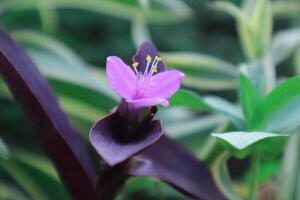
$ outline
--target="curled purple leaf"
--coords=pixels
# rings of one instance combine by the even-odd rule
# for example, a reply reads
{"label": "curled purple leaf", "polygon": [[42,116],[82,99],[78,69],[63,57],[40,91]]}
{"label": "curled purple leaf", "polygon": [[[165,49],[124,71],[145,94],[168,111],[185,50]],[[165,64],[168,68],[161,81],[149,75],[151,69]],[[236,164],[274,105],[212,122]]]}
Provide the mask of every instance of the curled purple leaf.
{"label": "curled purple leaf", "polygon": [[138,155],[132,160],[129,174],[135,176],[146,176],[155,177],[170,184],[184,193],[194,198],[204,200],[224,200],[226,199],[222,193],[218,189],[208,168],[204,164],[199,161],[188,151],[181,145],[166,136],[162,136],[157,142]]}
{"label": "curled purple leaf", "polygon": [[114,166],[123,162],[146,148],[157,141],[161,137],[162,133],[162,127],[160,121],[151,121],[148,128],[141,129],[137,129],[140,131],[133,131],[136,136],[134,139],[129,140],[123,140],[124,135],[128,134],[126,128],[126,124],[124,127],[124,123],[120,123],[121,121],[119,112],[114,112],[95,124],[91,130],[90,135],[90,141],[95,149],[98,153],[110,166]]}
{"label": "curled purple leaf", "polygon": [[36,130],[46,152],[54,163],[64,183],[75,200],[94,200],[98,199],[94,184],[95,174],[88,156],[79,137],[71,127],[64,112],[60,108],[56,99],[46,82],[22,48],[14,42],[6,32],[0,28],[0,72],[14,97],[20,103],[28,118]]}

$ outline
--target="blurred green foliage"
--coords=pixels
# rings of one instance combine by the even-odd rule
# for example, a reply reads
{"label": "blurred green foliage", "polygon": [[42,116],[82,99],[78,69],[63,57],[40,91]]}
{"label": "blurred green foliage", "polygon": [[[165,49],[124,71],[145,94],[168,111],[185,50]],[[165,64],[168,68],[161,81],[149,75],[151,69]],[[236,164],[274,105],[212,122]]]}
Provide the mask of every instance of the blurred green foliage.
{"label": "blurred green foliage", "polygon": [[[290,186],[277,190],[273,187],[272,192],[283,199],[297,199],[300,185],[293,177],[298,177],[299,151],[298,134],[293,135],[294,140],[289,139],[289,145],[282,160],[284,143],[278,140],[282,134],[293,134],[299,125],[299,77],[289,80],[278,86],[280,82],[294,75],[299,75],[300,63],[300,2],[296,0],[278,0],[274,1],[258,0],[238,0],[222,1],[196,0],[6,0],[0,0],[0,23],[24,47],[56,93],[61,105],[68,115],[74,126],[85,140],[88,146],[88,132],[93,123],[116,105],[118,99],[109,88],[105,79],[104,69],[106,57],[110,55],[117,55],[129,63],[137,45],[145,39],[151,39],[157,46],[167,66],[177,68],[185,72],[184,88],[170,100],[171,106],[166,109],[160,108],[157,118],[162,119],[167,133],[184,144],[210,166],[220,187],[225,194],[233,199],[246,198],[245,185],[249,178],[248,163],[244,160],[238,160],[236,165],[230,165],[232,155],[243,153],[243,157],[250,154],[262,153],[257,146],[277,151],[278,155],[269,160],[262,156],[260,163],[261,173],[267,174],[259,184],[273,183],[275,177],[280,177],[276,183]],[[19,107],[14,101],[3,82],[0,81],[0,199],[70,199],[52,165],[46,158]],[[160,181],[148,178],[136,178],[130,180],[117,199],[188,199]],[[228,132],[228,135],[216,134],[224,141],[219,143],[209,134]],[[251,131],[260,132],[256,135],[242,135],[243,140],[236,136],[237,132],[247,134]],[[242,171],[238,176],[228,177],[236,170]],[[262,169],[272,169],[270,173],[264,173]],[[272,136],[264,131],[275,132]],[[289,171],[288,177],[281,176]],[[293,152],[298,154],[291,158]],[[288,88],[294,91],[287,93]],[[260,190],[258,196],[263,195]]]}

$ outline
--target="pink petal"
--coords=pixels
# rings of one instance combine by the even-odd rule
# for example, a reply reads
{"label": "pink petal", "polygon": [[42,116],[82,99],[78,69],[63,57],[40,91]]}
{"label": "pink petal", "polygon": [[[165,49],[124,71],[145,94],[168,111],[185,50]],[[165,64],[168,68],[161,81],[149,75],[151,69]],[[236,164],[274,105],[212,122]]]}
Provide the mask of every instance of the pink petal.
{"label": "pink petal", "polygon": [[121,97],[127,99],[132,99],[132,98],[135,94],[136,90],[137,78],[133,71],[131,70],[129,66],[124,63],[119,57],[115,56],[111,56],[107,58],[106,69],[106,73],[109,84],[114,91]]}
{"label": "pink petal", "polygon": [[184,77],[183,73],[177,70],[171,70],[163,72],[162,72],[155,75],[151,78],[149,85],[144,94],[145,99],[149,97],[154,98],[152,97],[167,99],[171,97],[180,87],[181,82]]}
{"label": "pink petal", "polygon": [[166,107],[170,104],[169,103],[168,100],[161,98],[144,98],[140,99],[132,100],[127,100],[128,103],[132,105],[134,105],[132,106],[136,108],[147,107],[154,106],[160,104]]}

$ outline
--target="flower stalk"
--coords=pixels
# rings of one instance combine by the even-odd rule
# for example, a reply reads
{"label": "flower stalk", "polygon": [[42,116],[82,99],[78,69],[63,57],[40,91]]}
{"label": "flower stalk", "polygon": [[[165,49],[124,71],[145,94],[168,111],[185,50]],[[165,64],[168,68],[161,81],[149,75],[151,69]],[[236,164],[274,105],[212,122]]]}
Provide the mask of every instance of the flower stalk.
{"label": "flower stalk", "polygon": [[254,200],[256,199],[259,182],[260,172],[260,165],[261,159],[259,155],[255,155],[255,153],[252,157],[251,168],[250,167],[251,172],[250,174],[249,191],[248,200]]}

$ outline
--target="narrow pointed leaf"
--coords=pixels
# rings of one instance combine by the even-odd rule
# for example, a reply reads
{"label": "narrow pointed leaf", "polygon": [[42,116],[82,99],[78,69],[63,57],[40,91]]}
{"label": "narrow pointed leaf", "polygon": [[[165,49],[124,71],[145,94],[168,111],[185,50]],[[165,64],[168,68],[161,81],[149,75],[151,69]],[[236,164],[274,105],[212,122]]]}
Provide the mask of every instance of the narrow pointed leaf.
{"label": "narrow pointed leaf", "polygon": [[295,98],[300,96],[300,76],[296,76],[285,81],[272,90],[270,94],[266,97],[257,109],[251,120],[251,126],[252,130],[257,130],[264,129],[272,118],[273,117],[291,103]]}
{"label": "narrow pointed leaf", "polygon": [[[16,10],[41,9],[46,11],[56,9],[78,9],[87,11],[92,12],[104,14],[129,20],[134,20],[141,11],[138,1],[127,1],[119,0],[115,1],[107,0],[90,0],[86,1],[76,0],[54,0],[41,6],[40,1],[34,0],[23,0],[19,1],[0,2],[0,13],[10,10]],[[145,18],[148,22],[152,23],[161,24],[176,23],[179,21],[185,20],[191,17],[192,13],[190,9],[183,10],[182,7],[172,3],[172,7],[163,5],[159,5],[157,4],[144,11]]]}
{"label": "narrow pointed leaf", "polygon": [[247,120],[250,120],[261,101],[263,99],[262,98],[257,90],[253,84],[245,75],[241,74],[240,77],[240,88],[239,93],[240,103],[241,103],[244,115]]}
{"label": "narrow pointed leaf", "polygon": [[256,1],[251,21],[254,29],[255,34],[253,38],[256,46],[256,50],[257,50],[259,56],[263,56],[266,50],[268,50],[271,41],[272,31],[272,22],[271,3],[267,0],[259,0],[261,1]]}
{"label": "narrow pointed leaf", "polygon": [[183,81],[183,84],[191,88],[203,90],[220,90],[231,89],[236,87],[236,78],[237,72],[235,68],[232,64],[220,59],[216,58],[212,56],[199,53],[191,52],[165,52],[161,53],[163,60],[169,68],[174,68],[179,69],[187,75]]}
{"label": "narrow pointed leaf", "polygon": [[[290,56],[295,49],[300,46],[300,28],[290,28],[292,29],[285,30],[280,32],[275,35],[272,44],[272,50],[271,48],[272,53],[272,57],[274,60],[275,64],[279,64],[289,56]],[[299,6],[300,8],[300,3]]]}
{"label": "narrow pointed leaf", "polygon": [[287,143],[285,152],[283,160],[282,169],[278,179],[279,185],[278,190],[280,198],[286,200],[292,200],[299,199],[300,197],[300,177],[299,173],[300,163],[300,136],[299,132],[296,132],[295,134],[290,137],[288,143]]}
{"label": "narrow pointed leaf", "polygon": [[135,159],[131,167],[129,174],[135,176],[149,176],[158,178],[168,183],[183,192],[196,199],[207,200],[224,200],[226,199],[218,189],[208,168],[204,164],[199,161],[189,152],[182,146],[166,136],[162,136],[157,142],[134,158]]}
{"label": "narrow pointed leaf", "polygon": [[21,105],[28,117],[28,118],[36,130],[47,154],[53,161],[59,173],[74,199],[78,200],[89,199],[97,199],[93,184],[94,173],[89,159],[78,136],[71,127],[65,115],[59,106],[53,94],[45,81],[29,58],[20,46],[15,43],[4,30],[0,29],[0,71],[4,79],[15,98]]}

